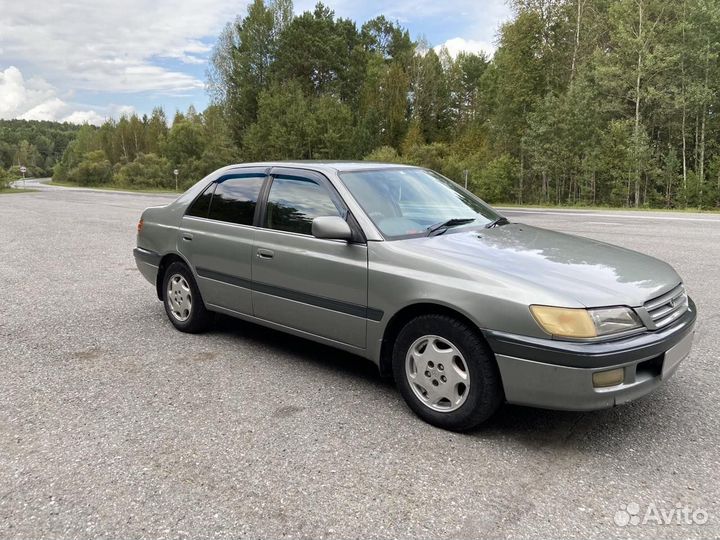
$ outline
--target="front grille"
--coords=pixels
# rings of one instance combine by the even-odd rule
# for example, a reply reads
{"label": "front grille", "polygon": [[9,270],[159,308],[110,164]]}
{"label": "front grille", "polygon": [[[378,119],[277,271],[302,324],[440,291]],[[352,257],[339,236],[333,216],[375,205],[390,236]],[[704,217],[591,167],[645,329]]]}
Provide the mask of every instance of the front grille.
{"label": "front grille", "polygon": [[668,292],[660,296],[645,303],[644,307],[651,319],[657,329],[665,327],[683,315],[689,309],[688,298],[683,285],[681,284],[675,288]]}

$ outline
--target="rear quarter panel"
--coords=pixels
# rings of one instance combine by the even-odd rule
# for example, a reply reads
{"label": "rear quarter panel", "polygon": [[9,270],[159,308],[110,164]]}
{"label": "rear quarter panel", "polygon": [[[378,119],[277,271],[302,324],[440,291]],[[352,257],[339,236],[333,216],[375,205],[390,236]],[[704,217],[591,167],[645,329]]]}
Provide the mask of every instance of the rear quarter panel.
{"label": "rear quarter panel", "polygon": [[137,246],[163,255],[171,253],[178,253],[178,231],[187,208],[190,204],[205,188],[211,180],[209,177],[198,183],[171,203],[163,206],[149,207],[142,212],[143,227],[137,238]]}

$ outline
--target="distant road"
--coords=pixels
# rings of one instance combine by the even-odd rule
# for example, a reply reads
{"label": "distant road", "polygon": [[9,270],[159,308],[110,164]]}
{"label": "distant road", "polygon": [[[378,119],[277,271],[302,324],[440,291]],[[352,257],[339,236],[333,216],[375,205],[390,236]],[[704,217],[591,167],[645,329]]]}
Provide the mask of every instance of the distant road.
{"label": "distant road", "polygon": [[26,179],[22,179],[10,182],[10,187],[18,189],[29,188],[33,189],[42,188],[47,188],[46,184],[53,180],[50,178],[30,178]]}
{"label": "distant road", "polygon": [[90,192],[110,193],[130,195],[157,196],[174,199],[177,195],[171,192],[164,193],[160,192],[147,192],[135,190],[108,189],[104,189],[89,187],[75,187],[52,185],[52,178],[31,178],[33,179],[19,180],[10,183],[11,187],[21,189],[25,188],[43,191],[67,191]]}
{"label": "distant road", "polygon": [[538,215],[543,216],[560,216],[564,218],[609,218],[627,220],[683,221],[697,221],[720,222],[720,213],[705,213],[677,211],[628,210],[624,209],[610,210],[605,208],[599,209],[584,209],[580,210],[561,208],[539,208],[505,207],[499,206],[495,207],[509,218],[513,217],[520,221],[524,216]]}

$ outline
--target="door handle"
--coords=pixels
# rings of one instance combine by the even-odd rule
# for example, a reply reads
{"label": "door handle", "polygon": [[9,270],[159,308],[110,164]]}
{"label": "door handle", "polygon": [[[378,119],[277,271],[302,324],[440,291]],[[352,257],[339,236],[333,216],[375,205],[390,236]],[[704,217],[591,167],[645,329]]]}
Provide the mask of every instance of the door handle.
{"label": "door handle", "polygon": [[265,259],[272,259],[274,256],[274,252],[271,250],[263,248],[258,248],[257,253],[258,258]]}
{"label": "door handle", "polygon": [[182,233],[182,239],[187,241],[191,241],[193,239],[193,235],[190,233],[184,232],[186,233]]}

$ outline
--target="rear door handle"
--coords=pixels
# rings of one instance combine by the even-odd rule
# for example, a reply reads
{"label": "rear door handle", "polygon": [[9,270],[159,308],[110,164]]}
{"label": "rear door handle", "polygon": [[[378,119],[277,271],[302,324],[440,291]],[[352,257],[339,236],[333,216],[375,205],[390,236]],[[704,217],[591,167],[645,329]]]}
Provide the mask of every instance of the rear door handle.
{"label": "rear door handle", "polygon": [[258,258],[265,259],[272,259],[274,256],[274,252],[271,250],[263,248],[258,248],[257,253]]}
{"label": "rear door handle", "polygon": [[182,234],[182,236],[183,240],[190,241],[193,239],[193,235],[190,233],[186,233],[188,232]]}

